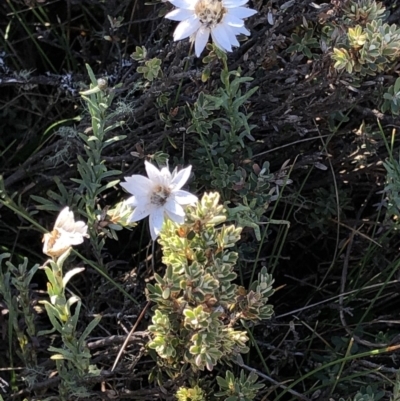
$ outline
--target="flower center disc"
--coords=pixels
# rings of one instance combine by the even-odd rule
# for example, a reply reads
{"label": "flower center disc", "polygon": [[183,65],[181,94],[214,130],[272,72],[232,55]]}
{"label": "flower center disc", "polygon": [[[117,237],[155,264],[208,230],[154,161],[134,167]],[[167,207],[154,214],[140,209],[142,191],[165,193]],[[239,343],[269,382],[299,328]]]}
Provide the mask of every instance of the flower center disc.
{"label": "flower center disc", "polygon": [[199,0],[195,7],[195,13],[199,19],[202,24],[208,28],[213,27],[219,23],[220,23],[223,17],[227,10],[224,8],[221,0]]}
{"label": "flower center disc", "polygon": [[170,189],[166,187],[162,187],[161,185],[157,185],[153,190],[152,194],[150,199],[152,204],[159,206],[163,206],[167,201],[167,200],[171,193]]}

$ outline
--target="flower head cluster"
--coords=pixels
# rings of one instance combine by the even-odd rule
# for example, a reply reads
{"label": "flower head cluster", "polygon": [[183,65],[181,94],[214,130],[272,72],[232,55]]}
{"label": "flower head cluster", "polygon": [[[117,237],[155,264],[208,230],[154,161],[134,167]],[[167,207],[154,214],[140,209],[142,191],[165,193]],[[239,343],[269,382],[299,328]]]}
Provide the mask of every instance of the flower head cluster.
{"label": "flower head cluster", "polygon": [[153,241],[157,238],[160,232],[166,215],[172,220],[179,224],[184,222],[185,213],[182,205],[192,204],[197,202],[197,197],[181,189],[185,184],[189,178],[191,171],[191,166],[180,171],[174,170],[172,175],[167,166],[159,170],[149,162],[145,161],[145,166],[148,178],[141,175],[133,175],[130,177],[125,177],[126,182],[119,184],[134,196],[127,199],[127,204],[135,208],[133,212],[128,219],[129,222],[135,222],[149,216],[150,231]]}
{"label": "flower head cluster", "polygon": [[88,229],[87,225],[82,221],[75,221],[74,218],[73,212],[69,210],[69,207],[65,207],[59,214],[55,223],[53,230],[49,233],[44,234],[43,240],[44,244],[43,249],[43,253],[52,257],[59,257],[68,249],[72,246],[81,244],[84,240],[84,237],[88,237],[87,231]]}
{"label": "flower head cluster", "polygon": [[241,6],[246,4],[249,0],[168,0],[177,8],[166,15],[166,18],[180,22],[174,32],[174,41],[181,40],[190,37],[195,43],[195,53],[198,58],[208,42],[210,34],[216,46],[223,50],[228,52],[232,51],[232,46],[239,46],[239,42],[235,36],[239,34],[250,35],[250,32],[245,28],[243,19],[254,15],[257,11]]}

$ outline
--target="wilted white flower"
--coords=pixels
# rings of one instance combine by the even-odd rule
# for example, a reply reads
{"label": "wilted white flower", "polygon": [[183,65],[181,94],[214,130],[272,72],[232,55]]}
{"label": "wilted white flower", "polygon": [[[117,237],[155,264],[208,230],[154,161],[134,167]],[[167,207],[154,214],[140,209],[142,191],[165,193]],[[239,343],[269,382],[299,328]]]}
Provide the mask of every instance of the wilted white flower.
{"label": "wilted white flower", "polygon": [[43,253],[52,257],[57,257],[61,255],[69,248],[74,245],[79,245],[84,241],[84,237],[88,237],[87,231],[88,229],[87,225],[82,221],[75,221],[74,218],[73,212],[69,210],[69,207],[65,207],[59,214],[54,226],[54,229],[49,233],[44,234],[43,240],[44,244],[43,249]]}
{"label": "wilted white flower", "polygon": [[125,177],[126,182],[119,184],[134,196],[127,199],[127,204],[135,208],[128,220],[130,222],[138,221],[149,216],[149,221],[151,236],[154,241],[157,238],[163,225],[165,214],[172,220],[180,224],[184,223],[185,212],[181,205],[187,205],[197,202],[197,197],[181,189],[187,181],[191,172],[191,166],[181,170],[179,172],[175,169],[172,175],[167,166],[159,170],[149,162],[145,161],[145,166],[148,178],[141,175],[133,175],[130,177]]}
{"label": "wilted white flower", "polygon": [[198,58],[208,42],[210,34],[216,46],[225,51],[232,52],[232,46],[240,46],[235,35],[242,34],[249,36],[250,32],[245,28],[243,19],[254,15],[257,11],[241,6],[246,4],[249,0],[168,0],[178,8],[165,15],[165,18],[177,21],[181,21],[175,30],[174,37],[175,41],[184,39],[190,36],[191,40],[195,42],[195,53]]}

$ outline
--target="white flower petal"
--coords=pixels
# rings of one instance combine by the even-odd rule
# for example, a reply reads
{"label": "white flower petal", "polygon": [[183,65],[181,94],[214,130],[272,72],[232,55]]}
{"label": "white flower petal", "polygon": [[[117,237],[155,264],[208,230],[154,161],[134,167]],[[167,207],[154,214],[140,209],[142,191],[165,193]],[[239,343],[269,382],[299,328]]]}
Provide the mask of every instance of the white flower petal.
{"label": "white flower petal", "polygon": [[[195,53],[197,57],[200,57],[209,39],[210,33],[216,46],[225,51],[232,52],[232,46],[240,46],[235,35],[242,34],[250,35],[249,31],[245,28],[243,19],[247,18],[257,13],[257,11],[247,7],[248,0],[171,0],[170,2],[178,8],[166,14],[166,18],[180,22],[176,28],[173,36],[175,41],[181,40],[190,37],[190,41],[195,43]],[[214,27],[209,28],[201,22],[198,16],[199,8],[209,7],[217,7],[226,12],[222,21],[214,21],[209,25]],[[218,4],[211,4],[214,2],[221,2]],[[201,7],[199,2],[202,2]]]}
{"label": "white flower petal", "polygon": [[54,241],[54,237],[52,236],[53,232],[52,233],[48,233],[44,235],[43,242],[44,240],[43,253],[45,254],[52,257],[58,257],[60,256],[71,247],[71,245],[68,240],[67,240],[63,237],[59,237],[58,239]]}
{"label": "white flower petal", "polygon": [[[181,205],[191,204],[197,202],[197,197],[187,192],[179,189],[185,184],[189,177],[191,172],[191,166],[177,172],[176,168],[172,174],[167,166],[159,170],[150,163],[145,162],[145,167],[149,178],[135,175],[126,179],[127,182],[120,184],[134,194],[124,202],[124,204],[135,207],[128,219],[129,222],[135,222],[149,216],[150,231],[153,239],[156,239],[161,229],[165,214],[171,219],[179,223],[184,223],[185,212]],[[83,229],[82,222],[76,225],[75,229],[79,231]],[[81,239],[73,237],[73,241]],[[228,31],[231,28],[227,27]],[[234,36],[232,32],[229,33]]]}
{"label": "white flower petal", "polygon": [[195,52],[197,57],[201,57],[200,56],[206,45],[209,39],[210,33],[210,29],[206,27],[202,26],[197,32],[196,34],[195,41]]}
{"label": "white flower petal", "polygon": [[146,161],[145,162],[145,167],[148,177],[149,181],[151,181],[149,188],[152,188],[154,184],[154,183],[159,184],[161,184],[163,181],[161,174],[161,173],[155,166],[150,163]]}
{"label": "white flower petal", "polygon": [[153,211],[150,215],[149,221],[150,231],[153,240],[156,240],[161,230],[164,220],[164,211],[162,208],[158,208]]}
{"label": "white flower petal", "polygon": [[242,34],[249,36],[250,34],[250,33],[244,26],[242,27],[236,27],[230,26],[230,27],[232,31],[235,35]]}
{"label": "white flower petal", "polygon": [[170,12],[165,15],[165,18],[176,21],[182,21],[189,18],[193,15],[193,11],[191,10],[187,10],[179,8]]}
{"label": "white flower petal", "polygon": [[[75,226],[76,222],[75,223],[73,212],[68,210],[70,209],[67,207],[62,210],[57,218],[57,219],[55,223],[54,228],[59,230],[62,229],[73,232],[75,230]],[[82,221],[83,225],[86,225],[83,223]]]}
{"label": "white flower petal", "polygon": [[133,212],[130,216],[128,220],[130,222],[135,222],[140,220],[146,217],[153,211],[153,206],[152,208],[151,204],[144,204],[146,205],[141,204],[135,208]]}
{"label": "white flower petal", "polygon": [[55,224],[54,228],[60,231],[74,232],[75,230],[75,222],[73,219],[73,214],[72,216],[72,220],[68,220],[64,221],[60,224],[59,222]]}
{"label": "white flower petal", "polygon": [[191,165],[186,168],[185,168],[180,171],[173,177],[171,182],[171,186],[174,190],[178,190],[182,188],[190,177],[191,171],[192,166]]}
{"label": "white flower petal", "polygon": [[225,27],[221,25],[217,25],[214,29],[211,30],[212,39],[217,46],[223,50],[230,52],[232,51],[231,44],[229,40],[228,35],[225,30]]}
{"label": "white flower petal", "polygon": [[238,7],[248,3],[248,0],[223,0],[223,3],[224,7],[229,9]]}
{"label": "white flower petal", "polygon": [[76,221],[74,222],[75,230],[77,230],[78,232],[82,232],[87,230],[87,225],[82,221]]}
{"label": "white flower petal", "polygon": [[51,256],[49,253],[49,251],[51,247],[52,237],[52,233],[45,233],[43,237],[42,242],[44,243],[43,248],[43,253],[49,256]]}
{"label": "white flower petal", "polygon": [[61,236],[61,240],[65,242],[65,243],[69,243],[71,245],[78,245],[82,243],[83,243],[84,239],[83,235],[79,234],[80,233],[72,234],[66,233],[66,234]]}
{"label": "white flower petal", "polygon": [[185,216],[181,216],[173,213],[169,211],[166,211],[166,213],[169,219],[173,221],[178,224],[183,224],[185,219]]}
{"label": "white flower petal", "polygon": [[167,213],[171,213],[174,215],[182,216],[183,217],[185,216],[185,212],[181,205],[180,205],[172,198],[170,198],[166,203],[164,206],[164,208]]}
{"label": "white flower petal", "polygon": [[[136,207],[141,207],[139,206],[146,207],[150,202],[150,197],[149,195],[146,195],[142,196],[135,196],[133,201],[131,204],[131,206]],[[129,199],[131,199],[130,197]]]}
{"label": "white flower petal", "polygon": [[81,244],[88,235],[87,233],[88,229],[87,225],[82,221],[75,221],[73,213],[68,207],[65,207],[59,214],[56,220],[54,228],[50,233],[46,233],[43,238],[44,245],[43,248],[43,252],[47,255],[53,257],[59,257],[72,246]]}
{"label": "white flower petal", "polygon": [[88,237],[87,230],[87,226],[86,225],[81,230],[73,228],[72,230],[68,231],[67,231],[63,229],[57,229],[60,235],[63,239],[65,241],[70,243],[70,245],[77,245],[83,242],[84,241],[84,237]]}
{"label": "white flower petal", "polygon": [[60,227],[66,224],[71,221],[74,221],[73,211],[72,213],[69,209],[69,207],[64,207],[60,212],[57,218],[55,223],[55,227]]}
{"label": "white flower petal", "polygon": [[238,18],[239,19],[247,18],[252,16],[256,14],[257,12],[256,10],[248,8],[249,7],[239,7],[235,8],[229,9],[229,12],[225,15],[232,15]]}
{"label": "white flower petal", "polygon": [[190,10],[194,10],[196,5],[197,1],[191,0],[170,0],[168,1],[176,7]]}
{"label": "white flower petal", "polygon": [[244,26],[244,21],[234,15],[230,14],[226,14],[224,17],[223,22],[226,26],[227,25],[234,27],[240,27]]}
{"label": "white flower petal", "polygon": [[240,46],[240,45],[236,37],[234,32],[231,28],[230,26],[225,26],[224,29],[226,33],[231,44],[231,45],[236,46]]}
{"label": "white flower petal", "polygon": [[170,186],[171,180],[172,180],[172,176],[170,171],[168,167],[168,166],[161,168],[160,174],[162,178],[162,184],[165,186]]}
{"label": "white flower petal", "polygon": [[148,178],[141,175],[131,175],[133,176],[123,178],[127,181],[119,184],[125,189],[125,190],[133,195],[139,196],[143,196],[146,195],[151,188],[152,186],[152,181],[148,179]]}
{"label": "white flower petal", "polygon": [[186,191],[181,190],[173,192],[175,201],[181,205],[186,205],[193,204],[197,203],[198,199],[196,196]]}
{"label": "white flower petal", "polygon": [[135,196],[132,196],[130,197],[126,200],[125,201],[126,204],[131,207],[135,207],[139,204],[138,203],[136,200]]}
{"label": "white flower petal", "polygon": [[190,36],[198,30],[201,26],[201,24],[198,18],[193,14],[194,15],[190,18],[179,23],[174,32],[173,36],[175,41],[181,40],[186,38]]}

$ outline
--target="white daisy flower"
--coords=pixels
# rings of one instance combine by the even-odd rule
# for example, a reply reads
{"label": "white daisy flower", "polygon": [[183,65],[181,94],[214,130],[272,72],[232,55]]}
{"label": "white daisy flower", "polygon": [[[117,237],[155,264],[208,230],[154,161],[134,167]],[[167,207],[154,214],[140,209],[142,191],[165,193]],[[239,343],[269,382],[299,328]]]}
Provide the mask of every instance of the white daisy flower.
{"label": "white daisy flower", "polygon": [[73,212],[69,210],[69,207],[65,207],[59,214],[55,223],[54,228],[50,233],[44,234],[43,240],[44,244],[43,249],[43,253],[52,257],[58,257],[64,253],[68,249],[72,246],[81,244],[84,240],[84,237],[89,237],[87,233],[88,227],[83,221],[75,221],[74,218]]}
{"label": "white daisy flower", "polygon": [[133,196],[127,199],[126,203],[135,208],[133,212],[128,219],[128,222],[135,222],[149,216],[149,221],[151,236],[154,241],[160,233],[166,214],[172,220],[181,225],[184,221],[185,213],[182,205],[192,204],[197,202],[197,197],[181,189],[185,184],[189,178],[191,171],[191,166],[190,166],[178,172],[175,168],[172,175],[167,166],[159,170],[149,162],[145,161],[145,166],[148,178],[141,175],[133,175],[130,177],[125,177],[126,182],[119,184]]}
{"label": "white daisy flower", "polygon": [[250,32],[245,28],[243,19],[254,15],[257,11],[241,6],[246,4],[249,0],[168,0],[178,8],[165,15],[166,18],[180,22],[174,32],[174,40],[176,41],[184,39],[190,36],[191,40],[195,42],[195,53],[198,58],[208,42],[210,34],[216,46],[223,50],[228,52],[232,51],[232,46],[240,46],[235,35],[242,34],[249,36]]}

